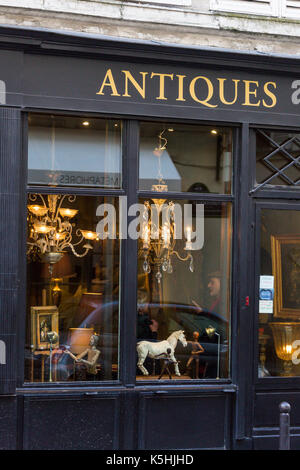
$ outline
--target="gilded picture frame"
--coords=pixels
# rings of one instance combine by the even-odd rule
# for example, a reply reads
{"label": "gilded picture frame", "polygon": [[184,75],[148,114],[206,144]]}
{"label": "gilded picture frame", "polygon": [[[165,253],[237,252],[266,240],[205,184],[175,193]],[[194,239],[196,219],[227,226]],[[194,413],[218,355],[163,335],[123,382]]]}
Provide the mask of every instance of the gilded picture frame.
{"label": "gilded picture frame", "polygon": [[56,306],[32,306],[31,309],[31,346],[33,350],[50,350],[50,344],[47,337],[47,333],[50,331],[55,331],[58,335],[59,331],[58,320],[58,310]]}
{"label": "gilded picture frame", "polygon": [[300,319],[300,235],[271,235],[271,242],[272,268],[272,273],[274,277],[274,287],[275,291],[274,298],[274,317],[289,319]]}

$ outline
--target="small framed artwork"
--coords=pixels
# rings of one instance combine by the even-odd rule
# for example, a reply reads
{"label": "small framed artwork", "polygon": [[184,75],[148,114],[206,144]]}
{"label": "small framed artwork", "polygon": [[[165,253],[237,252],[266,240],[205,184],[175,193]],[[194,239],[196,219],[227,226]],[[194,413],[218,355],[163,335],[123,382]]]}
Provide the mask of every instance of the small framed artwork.
{"label": "small framed artwork", "polygon": [[281,235],[271,236],[272,266],[272,270],[274,278],[274,286],[275,290],[274,301],[274,316],[289,319],[300,319],[300,235],[292,235]]}
{"label": "small framed artwork", "polygon": [[47,336],[48,332],[53,331],[58,334],[58,310],[56,306],[35,306],[31,308],[31,326],[32,348],[35,350],[46,350],[50,349],[50,344]]}

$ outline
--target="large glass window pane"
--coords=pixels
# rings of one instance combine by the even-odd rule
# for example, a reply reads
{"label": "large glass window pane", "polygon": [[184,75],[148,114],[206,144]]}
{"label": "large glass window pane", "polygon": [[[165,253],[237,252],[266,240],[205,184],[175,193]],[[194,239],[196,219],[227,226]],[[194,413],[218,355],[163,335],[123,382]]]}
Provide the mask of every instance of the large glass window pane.
{"label": "large glass window pane", "polygon": [[[143,215],[139,243],[137,326],[137,380],[176,379],[188,380],[225,378],[229,377],[229,361],[231,269],[231,204],[223,203],[209,203],[201,204],[194,201],[166,201],[155,199],[151,200],[140,200]],[[170,216],[170,223],[162,223],[162,217],[156,217],[157,209],[162,214],[164,206],[175,212],[175,217]],[[186,206],[191,206],[192,220],[180,216]],[[183,234],[174,239],[174,220],[176,230],[181,226]],[[143,206],[149,211],[149,203],[153,207],[148,219],[143,210]]]}
{"label": "large glass window pane", "polygon": [[263,209],[261,221],[260,271],[259,286],[259,366],[258,373],[259,377],[282,376],[300,376],[300,370],[300,248],[300,212],[292,210],[277,210]]}
{"label": "large glass window pane", "polygon": [[40,185],[80,186],[106,188],[121,188],[122,184],[121,177],[121,121],[105,119],[101,119],[66,116],[54,116],[34,114],[30,114],[28,120],[29,125],[28,160],[28,183]]}
{"label": "large glass window pane", "polygon": [[100,208],[105,203],[114,207],[117,215],[117,198],[31,193],[28,197],[27,274],[27,317],[25,367],[25,382],[49,382],[99,380],[112,380],[118,377],[119,292],[120,245],[114,238],[98,239],[98,227]]}
{"label": "large glass window pane", "polygon": [[162,184],[165,191],[207,193],[231,193],[232,173],[232,130],[227,128],[203,126],[160,123],[142,123],[140,129],[140,153],[139,176],[139,189],[144,190],[155,190],[152,185]]}

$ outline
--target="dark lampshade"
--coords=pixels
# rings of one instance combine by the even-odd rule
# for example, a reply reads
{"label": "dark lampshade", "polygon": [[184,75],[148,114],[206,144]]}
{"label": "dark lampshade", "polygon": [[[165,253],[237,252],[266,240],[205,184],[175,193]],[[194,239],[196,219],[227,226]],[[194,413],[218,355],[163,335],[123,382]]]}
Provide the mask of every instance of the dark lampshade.
{"label": "dark lampshade", "polygon": [[[59,278],[66,278],[70,277],[74,275],[74,271],[70,255],[66,252],[61,259],[56,263],[53,266],[52,278],[54,279]],[[50,277],[49,267],[49,263],[41,263],[41,278],[45,279]]]}

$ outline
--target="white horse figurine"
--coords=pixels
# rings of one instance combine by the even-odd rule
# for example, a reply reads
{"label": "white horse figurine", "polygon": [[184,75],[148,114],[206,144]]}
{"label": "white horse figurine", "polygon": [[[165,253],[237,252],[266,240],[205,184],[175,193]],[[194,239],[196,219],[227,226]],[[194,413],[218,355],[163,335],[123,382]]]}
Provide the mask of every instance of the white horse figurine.
{"label": "white horse figurine", "polygon": [[187,341],[184,334],[184,330],[179,330],[172,333],[167,339],[159,342],[141,341],[137,343],[138,362],[137,365],[143,374],[144,375],[149,375],[149,373],[143,364],[147,356],[151,358],[157,359],[165,357],[169,359],[174,363],[175,373],[178,377],[180,374],[178,364],[174,354],[178,341],[180,341],[185,348],[187,345]]}

